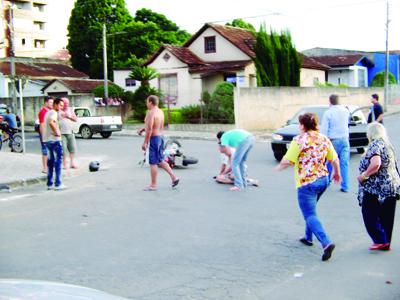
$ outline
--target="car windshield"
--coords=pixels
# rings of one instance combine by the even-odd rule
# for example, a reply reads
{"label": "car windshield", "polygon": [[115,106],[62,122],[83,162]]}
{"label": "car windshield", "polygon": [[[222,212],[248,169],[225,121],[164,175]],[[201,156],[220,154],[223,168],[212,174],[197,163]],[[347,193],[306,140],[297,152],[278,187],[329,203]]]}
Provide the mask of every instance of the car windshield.
{"label": "car windshield", "polygon": [[324,112],[329,108],[327,107],[307,107],[303,109],[302,109],[294,115],[294,116],[289,122],[289,124],[299,124],[299,122],[298,120],[299,116],[305,113],[313,113],[317,115],[318,117],[319,123],[321,122]]}

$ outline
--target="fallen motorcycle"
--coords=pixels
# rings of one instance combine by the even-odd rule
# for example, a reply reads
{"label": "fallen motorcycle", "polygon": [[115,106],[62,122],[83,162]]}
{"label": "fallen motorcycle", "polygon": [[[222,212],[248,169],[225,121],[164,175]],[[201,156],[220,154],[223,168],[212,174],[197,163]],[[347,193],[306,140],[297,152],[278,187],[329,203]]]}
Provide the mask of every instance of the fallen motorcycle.
{"label": "fallen motorcycle", "polygon": [[[165,144],[164,153],[165,160],[171,168],[185,168],[190,165],[199,163],[197,158],[184,155],[183,147],[180,142],[175,139],[168,139]],[[148,160],[147,153],[144,153],[144,158],[139,163],[142,167]]]}

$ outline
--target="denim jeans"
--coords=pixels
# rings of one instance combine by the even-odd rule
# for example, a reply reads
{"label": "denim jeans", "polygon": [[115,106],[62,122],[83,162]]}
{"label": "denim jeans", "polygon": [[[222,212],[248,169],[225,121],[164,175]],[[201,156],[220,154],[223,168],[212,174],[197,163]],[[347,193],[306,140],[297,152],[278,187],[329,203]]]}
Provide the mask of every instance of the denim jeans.
{"label": "denim jeans", "polygon": [[45,143],[48,151],[48,165],[47,182],[47,186],[50,187],[53,185],[53,174],[55,170],[55,185],[56,187],[61,185],[61,178],[62,160],[63,156],[62,143],[61,141],[49,141]]}
{"label": "denim jeans", "polygon": [[[341,184],[341,188],[345,191],[349,191],[349,172],[350,150],[350,146],[349,141],[346,137],[346,139],[335,139],[331,140],[333,146],[338,155],[338,156],[340,163],[340,169],[342,180]],[[332,165],[328,162],[328,169],[330,178],[331,178],[333,169]]]}
{"label": "denim jeans", "polygon": [[245,162],[247,159],[249,153],[254,144],[255,140],[254,136],[250,135],[243,141],[238,145],[234,154],[232,162],[232,169],[234,176],[234,184],[236,187],[243,188],[247,186],[246,177],[246,169]]}
{"label": "denim jeans", "polygon": [[305,237],[308,241],[312,241],[313,233],[320,242],[324,248],[331,243],[331,242],[328,236],[325,232],[323,227],[320,221],[317,216],[316,210],[316,206],[319,199],[329,185],[329,181],[328,176],[320,178],[313,182],[297,189],[298,200],[299,206],[302,212],[304,219],[306,223],[305,233]]}
{"label": "denim jeans", "polygon": [[389,197],[385,198],[384,202],[380,203],[377,196],[368,193],[364,193],[362,208],[362,213],[365,226],[368,233],[372,240],[376,244],[380,244],[391,243],[391,239],[392,235],[396,206],[396,197]]}

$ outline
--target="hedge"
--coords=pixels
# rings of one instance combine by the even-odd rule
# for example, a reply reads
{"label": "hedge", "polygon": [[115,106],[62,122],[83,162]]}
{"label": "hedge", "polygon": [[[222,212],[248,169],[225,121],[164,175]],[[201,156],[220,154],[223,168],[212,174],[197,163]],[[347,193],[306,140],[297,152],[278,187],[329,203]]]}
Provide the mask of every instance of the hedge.
{"label": "hedge", "polygon": [[[176,109],[176,108],[174,109],[170,109],[170,124],[180,124],[185,123],[180,109]],[[167,124],[168,122],[168,110],[167,108],[163,108],[162,110],[164,114],[164,123]]]}

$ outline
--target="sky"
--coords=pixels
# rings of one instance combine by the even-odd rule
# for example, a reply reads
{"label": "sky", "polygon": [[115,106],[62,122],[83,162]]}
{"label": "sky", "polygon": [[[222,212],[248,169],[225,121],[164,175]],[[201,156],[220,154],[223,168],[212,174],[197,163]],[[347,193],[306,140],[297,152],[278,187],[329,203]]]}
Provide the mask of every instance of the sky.
{"label": "sky", "polygon": [[[167,1],[153,0],[125,0],[130,12],[133,16],[138,9],[147,8],[164,15],[183,29],[193,34],[202,27],[203,23],[212,22],[224,24],[236,18],[241,18],[250,23],[258,30],[261,23],[278,31],[286,29],[290,30],[297,50],[301,51],[315,47],[332,48],[365,51],[384,51],[386,46],[386,0],[248,0],[244,1],[224,0],[203,0],[198,2],[187,0],[171,0]],[[389,50],[400,50],[400,0],[389,0]]]}

